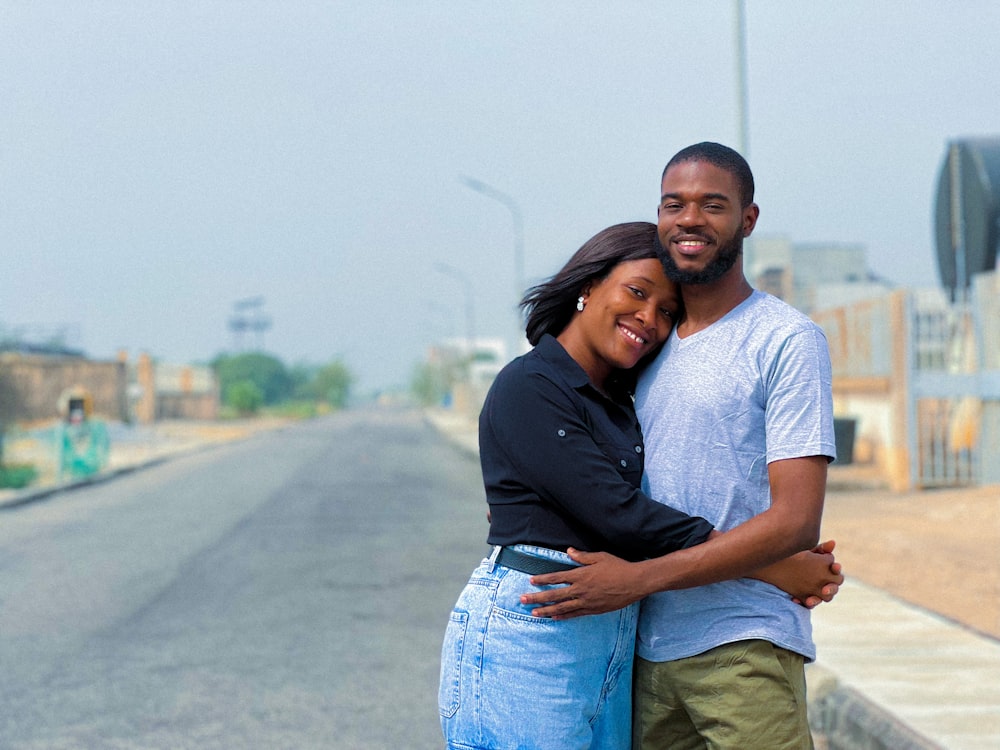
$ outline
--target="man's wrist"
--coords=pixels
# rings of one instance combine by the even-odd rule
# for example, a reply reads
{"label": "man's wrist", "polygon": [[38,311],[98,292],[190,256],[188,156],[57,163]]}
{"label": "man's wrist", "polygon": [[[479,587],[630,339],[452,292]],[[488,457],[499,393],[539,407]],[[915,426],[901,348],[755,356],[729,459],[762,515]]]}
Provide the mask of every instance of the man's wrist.
{"label": "man's wrist", "polygon": [[670,578],[667,574],[669,567],[665,556],[633,563],[630,564],[630,588],[637,592],[636,601],[650,595],[670,588]]}

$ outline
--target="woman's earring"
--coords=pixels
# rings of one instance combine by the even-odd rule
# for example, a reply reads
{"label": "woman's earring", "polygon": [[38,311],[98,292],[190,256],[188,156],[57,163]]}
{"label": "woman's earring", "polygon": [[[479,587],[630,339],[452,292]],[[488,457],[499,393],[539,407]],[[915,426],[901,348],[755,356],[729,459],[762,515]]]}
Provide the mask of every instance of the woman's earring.
{"label": "woman's earring", "polygon": [[585,306],[585,301],[583,296],[580,296],[577,301],[576,307],[577,311],[583,312]]}

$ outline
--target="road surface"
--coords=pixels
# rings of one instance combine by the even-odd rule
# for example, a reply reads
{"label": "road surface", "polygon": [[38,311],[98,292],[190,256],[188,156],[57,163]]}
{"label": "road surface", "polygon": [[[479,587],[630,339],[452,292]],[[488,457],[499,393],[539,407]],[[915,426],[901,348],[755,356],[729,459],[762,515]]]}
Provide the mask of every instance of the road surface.
{"label": "road surface", "polygon": [[439,645],[452,603],[486,548],[485,508],[477,460],[449,444],[415,412],[383,411],[342,413],[263,434],[31,504],[0,510],[0,746],[10,750],[236,748],[377,748],[414,750],[442,747],[436,705]]}

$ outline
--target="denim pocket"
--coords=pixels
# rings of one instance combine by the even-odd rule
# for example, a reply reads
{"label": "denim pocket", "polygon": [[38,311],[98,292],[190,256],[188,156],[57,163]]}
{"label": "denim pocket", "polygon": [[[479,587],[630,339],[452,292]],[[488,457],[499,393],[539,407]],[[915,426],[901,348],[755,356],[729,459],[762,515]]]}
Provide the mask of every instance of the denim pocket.
{"label": "denim pocket", "polygon": [[451,613],[442,648],[438,703],[440,715],[445,718],[451,718],[460,708],[462,660],[469,616],[468,612],[456,609]]}

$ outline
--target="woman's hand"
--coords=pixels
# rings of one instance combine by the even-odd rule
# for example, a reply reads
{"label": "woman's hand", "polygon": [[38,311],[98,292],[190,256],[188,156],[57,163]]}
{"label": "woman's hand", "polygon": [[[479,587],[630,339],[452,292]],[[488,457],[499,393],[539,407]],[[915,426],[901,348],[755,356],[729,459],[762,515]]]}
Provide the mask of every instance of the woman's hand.
{"label": "woman's hand", "polygon": [[755,572],[751,577],[767,582],[781,589],[790,595],[795,602],[811,609],[823,602],[830,602],[839,591],[839,587],[843,582],[842,566],[836,562],[833,553],[836,544],[833,539],[820,544],[811,551],[804,551]]}

